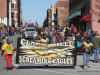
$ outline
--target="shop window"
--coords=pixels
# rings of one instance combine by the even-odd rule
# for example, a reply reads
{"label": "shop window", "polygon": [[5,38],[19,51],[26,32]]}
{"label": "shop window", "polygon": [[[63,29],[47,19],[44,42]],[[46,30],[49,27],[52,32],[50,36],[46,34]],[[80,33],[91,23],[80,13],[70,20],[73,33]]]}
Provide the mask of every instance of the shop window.
{"label": "shop window", "polygon": [[14,26],[15,25],[15,21],[13,19],[12,21],[12,25]]}
{"label": "shop window", "polygon": [[87,10],[87,2],[86,4],[86,12]]}
{"label": "shop window", "polygon": [[14,18],[14,12],[12,12],[11,17],[12,18]]}
{"label": "shop window", "polygon": [[12,0],[12,6],[11,6],[13,10],[14,8],[14,2]]}

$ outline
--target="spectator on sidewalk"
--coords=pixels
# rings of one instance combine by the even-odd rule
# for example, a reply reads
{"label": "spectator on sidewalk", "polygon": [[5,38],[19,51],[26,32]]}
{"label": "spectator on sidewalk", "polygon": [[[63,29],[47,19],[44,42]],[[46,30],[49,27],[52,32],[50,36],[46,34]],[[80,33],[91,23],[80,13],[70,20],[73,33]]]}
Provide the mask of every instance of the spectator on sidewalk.
{"label": "spectator on sidewalk", "polygon": [[0,52],[1,50],[1,49],[3,37],[4,36],[0,35]]}
{"label": "spectator on sidewalk", "polygon": [[99,53],[100,49],[99,51],[100,47],[100,38],[96,37],[94,37],[92,41],[94,49],[94,63],[97,63],[95,62],[100,63],[99,60]]}
{"label": "spectator on sidewalk", "polygon": [[76,31],[76,26],[74,24],[73,31],[74,35]]}
{"label": "spectator on sidewalk", "polygon": [[88,31],[85,31],[84,33],[84,37],[86,40],[87,32]]}
{"label": "spectator on sidewalk", "polygon": [[78,32],[78,41],[81,43],[82,42],[80,32]]}
{"label": "spectator on sidewalk", "polygon": [[87,38],[91,38],[91,42],[92,42],[93,36],[93,34],[89,33],[86,38],[87,41]]}
{"label": "spectator on sidewalk", "polygon": [[47,37],[49,40],[48,44],[49,43],[53,43],[53,40],[51,35],[50,34],[49,32],[47,36]]}

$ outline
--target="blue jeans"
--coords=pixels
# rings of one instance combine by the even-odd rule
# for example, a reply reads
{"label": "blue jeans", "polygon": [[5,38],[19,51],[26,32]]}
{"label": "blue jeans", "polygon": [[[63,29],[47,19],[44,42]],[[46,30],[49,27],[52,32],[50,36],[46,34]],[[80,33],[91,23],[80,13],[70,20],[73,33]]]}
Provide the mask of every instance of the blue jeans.
{"label": "blue jeans", "polygon": [[99,62],[99,53],[100,49],[99,51],[100,48],[95,48],[94,51],[94,62],[97,62],[95,61]]}
{"label": "blue jeans", "polygon": [[89,64],[90,54],[83,53],[83,64],[84,66],[88,66]]}
{"label": "blue jeans", "polygon": [[9,37],[9,32],[7,32],[7,37]]}
{"label": "blue jeans", "polygon": [[99,55],[100,53],[100,47],[99,49]]}

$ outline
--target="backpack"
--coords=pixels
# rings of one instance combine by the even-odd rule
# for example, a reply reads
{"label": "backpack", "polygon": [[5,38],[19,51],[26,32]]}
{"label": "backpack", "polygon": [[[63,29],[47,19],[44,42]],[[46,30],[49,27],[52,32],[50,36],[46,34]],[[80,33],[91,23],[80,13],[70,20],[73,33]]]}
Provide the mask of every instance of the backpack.
{"label": "backpack", "polygon": [[81,47],[81,46],[80,42],[77,42],[77,47]]}

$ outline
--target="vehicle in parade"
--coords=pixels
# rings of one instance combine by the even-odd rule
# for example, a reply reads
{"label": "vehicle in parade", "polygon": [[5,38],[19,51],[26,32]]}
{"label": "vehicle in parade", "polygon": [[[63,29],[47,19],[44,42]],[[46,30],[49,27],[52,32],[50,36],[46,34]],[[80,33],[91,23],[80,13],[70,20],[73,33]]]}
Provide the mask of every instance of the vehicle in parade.
{"label": "vehicle in parade", "polygon": [[33,27],[28,26],[28,27],[25,28],[25,38],[35,38],[37,35],[36,29]]}

